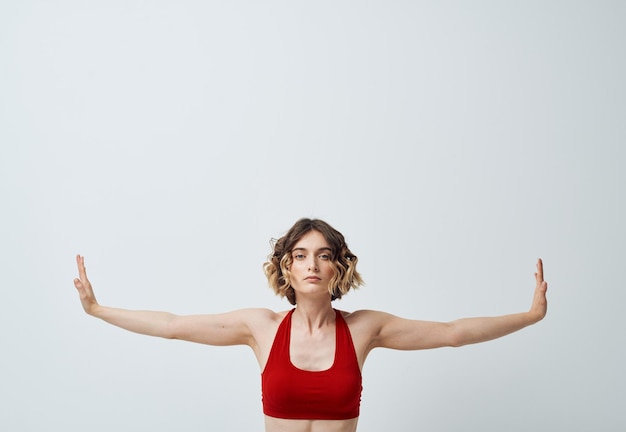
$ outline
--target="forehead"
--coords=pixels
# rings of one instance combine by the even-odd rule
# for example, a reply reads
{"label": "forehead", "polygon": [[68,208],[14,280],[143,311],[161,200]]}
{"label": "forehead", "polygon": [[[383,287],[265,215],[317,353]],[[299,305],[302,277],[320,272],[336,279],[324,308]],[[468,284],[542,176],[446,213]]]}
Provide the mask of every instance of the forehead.
{"label": "forehead", "polygon": [[301,239],[296,242],[293,249],[298,249],[300,248],[310,250],[315,250],[325,248],[330,248],[329,244],[321,232],[313,230],[304,235]]}

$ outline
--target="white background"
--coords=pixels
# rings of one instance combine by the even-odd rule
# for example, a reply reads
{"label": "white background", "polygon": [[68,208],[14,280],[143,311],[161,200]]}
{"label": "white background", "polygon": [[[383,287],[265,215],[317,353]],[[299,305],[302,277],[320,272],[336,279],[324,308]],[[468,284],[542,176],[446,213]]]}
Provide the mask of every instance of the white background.
{"label": "white background", "polygon": [[365,367],[360,431],[624,431],[624,309],[626,86],[626,7],[623,1],[360,1],[4,1],[0,3],[0,285],[1,292],[0,429],[4,431],[261,431],[260,373],[252,353],[245,347],[218,348],[138,336],[84,315],[73,287],[75,253],[83,253],[99,300],[106,305],[187,313],[218,312],[245,307],[289,308],[288,303],[273,296],[261,271],[271,238],[281,236],[300,216],[323,218],[344,233],[368,285],[335,304],[342,309],[377,308],[406,317],[437,320],[523,311],[530,305],[536,257],[544,258],[551,310],[543,322],[503,339],[469,347],[418,352],[374,351]]}

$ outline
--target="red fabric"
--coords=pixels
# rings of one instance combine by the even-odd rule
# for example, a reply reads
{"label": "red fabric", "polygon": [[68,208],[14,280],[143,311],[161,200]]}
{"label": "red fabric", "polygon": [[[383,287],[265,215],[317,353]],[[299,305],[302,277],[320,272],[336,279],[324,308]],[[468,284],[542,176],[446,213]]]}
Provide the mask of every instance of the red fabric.
{"label": "red fabric", "polygon": [[289,355],[291,320],[294,309],[292,309],[279,325],[268,360],[262,375],[262,398],[264,414],[273,417],[289,419],[310,419],[339,420],[359,417],[360,402],[362,387],[362,377],[349,329],[340,312],[336,310],[336,346],[334,364],[326,371],[308,371],[299,369],[292,364]]}

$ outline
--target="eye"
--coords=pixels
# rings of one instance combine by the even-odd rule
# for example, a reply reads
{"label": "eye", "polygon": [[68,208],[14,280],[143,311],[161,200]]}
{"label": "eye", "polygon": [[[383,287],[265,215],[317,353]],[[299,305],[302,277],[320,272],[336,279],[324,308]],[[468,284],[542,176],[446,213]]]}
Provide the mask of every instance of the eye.
{"label": "eye", "polygon": [[323,260],[328,260],[330,259],[330,255],[328,254],[322,254],[318,257]]}
{"label": "eye", "polygon": [[302,254],[295,254],[294,257],[294,259],[298,260],[302,260],[306,257]]}

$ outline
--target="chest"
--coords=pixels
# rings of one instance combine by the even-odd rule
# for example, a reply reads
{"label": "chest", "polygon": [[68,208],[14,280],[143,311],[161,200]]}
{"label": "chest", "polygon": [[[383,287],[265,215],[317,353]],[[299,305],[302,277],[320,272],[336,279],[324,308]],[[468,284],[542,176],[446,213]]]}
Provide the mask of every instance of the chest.
{"label": "chest", "polygon": [[294,328],[291,329],[289,349],[289,357],[292,364],[299,369],[311,371],[321,371],[329,369],[334,364],[336,352],[336,332],[334,327],[311,333]]}

